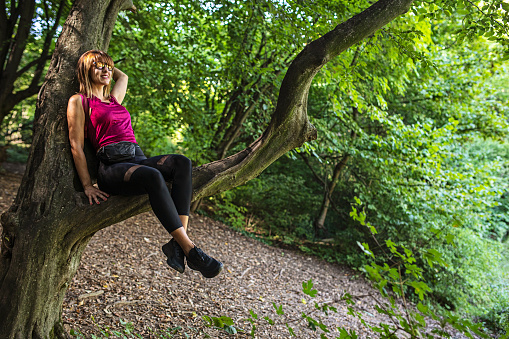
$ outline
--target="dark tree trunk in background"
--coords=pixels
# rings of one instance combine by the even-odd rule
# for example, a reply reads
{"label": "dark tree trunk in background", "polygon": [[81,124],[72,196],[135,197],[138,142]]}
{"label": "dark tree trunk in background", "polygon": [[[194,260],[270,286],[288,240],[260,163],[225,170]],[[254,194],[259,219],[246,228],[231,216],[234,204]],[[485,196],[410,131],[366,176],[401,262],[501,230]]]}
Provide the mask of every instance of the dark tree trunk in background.
{"label": "dark tree trunk in background", "polygon": [[[46,18],[53,20],[52,26],[43,29],[41,38],[42,42],[38,56],[22,65],[21,61],[29,38],[36,7],[36,0],[24,1],[11,0],[11,8],[7,9],[5,0],[0,7],[0,127],[15,105],[38,93],[40,89],[40,82],[47,63],[51,56],[50,52],[53,40],[63,14],[66,10],[66,0],[54,1],[46,4],[44,14]],[[31,81],[27,88],[15,91],[15,81],[31,70],[32,72]]]}
{"label": "dark tree trunk in background", "polygon": [[[107,50],[115,20],[119,11],[133,6],[126,0],[77,0],[72,8],[56,47],[47,76],[39,95],[34,127],[34,138],[26,171],[14,203],[1,219],[3,228],[0,262],[0,338],[65,338],[61,320],[62,302],[69,283],[77,270],[81,256],[90,238],[101,229],[149,209],[148,197],[113,197],[101,205],[89,206],[83,194],[74,168],[68,140],[66,114],[68,98],[78,90],[74,69],[79,56],[85,51],[94,48]],[[306,112],[308,90],[313,78],[320,68],[332,58],[408,10],[412,0],[382,0],[307,46],[292,63],[283,81],[276,110],[266,131],[247,149],[232,156],[194,169],[193,177],[194,200],[230,189],[246,182],[259,174],[271,163],[288,151],[316,137],[316,131],[308,120]]]}
{"label": "dark tree trunk in background", "polygon": [[[324,233],[325,229],[325,222],[328,211],[331,203],[332,195],[334,191],[340,176],[347,164],[350,158],[350,154],[346,154],[342,156],[340,161],[335,165],[332,176],[331,180],[328,184],[326,180],[322,182],[324,189],[324,195],[322,203],[320,210],[319,215],[313,224],[315,236],[319,236],[320,233]],[[358,108],[352,106],[352,120],[357,124],[359,112]],[[355,132],[355,128],[353,128],[350,134],[352,142],[357,137],[357,133]],[[305,159],[307,165],[311,168],[310,163]],[[354,61],[350,64],[352,65],[354,64],[356,57],[354,57]],[[317,177],[318,181],[321,179]]]}
{"label": "dark tree trunk in background", "polygon": [[318,218],[314,221],[314,228],[315,236],[319,236],[319,234],[325,232],[325,221],[331,202],[331,198],[334,191],[340,175],[345,167],[351,155],[347,155],[343,156],[340,161],[336,164],[334,168],[332,177],[330,183],[324,182],[325,190],[323,199]]}

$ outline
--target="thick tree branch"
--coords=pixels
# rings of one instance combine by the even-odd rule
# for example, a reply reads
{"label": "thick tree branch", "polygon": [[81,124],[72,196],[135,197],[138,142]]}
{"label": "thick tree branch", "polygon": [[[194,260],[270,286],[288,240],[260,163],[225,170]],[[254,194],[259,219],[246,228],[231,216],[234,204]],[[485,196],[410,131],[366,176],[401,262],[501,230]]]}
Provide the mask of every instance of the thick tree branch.
{"label": "thick tree branch", "polygon": [[[62,336],[60,311],[67,286],[77,269],[81,255],[94,232],[149,208],[147,197],[114,197],[98,206],[87,205],[83,193],[76,189],[77,176],[74,167],[68,139],[66,113],[67,101],[78,89],[75,73],[76,62],[82,53],[93,48],[107,50],[113,26],[118,13],[122,9],[132,8],[132,2],[119,0],[76,0],[56,45],[45,82],[40,90],[34,122],[34,136],[26,170],[16,198],[9,211],[2,215],[2,255],[0,259],[0,332],[7,338],[47,338],[54,334]],[[292,63],[283,81],[277,106],[268,128],[250,147],[228,158],[198,167],[193,172],[193,191],[195,199],[221,192],[242,184],[256,176],[284,153],[316,137],[316,129],[309,123],[306,110],[309,87],[314,76],[326,62],[407,10],[412,0],[380,0],[371,7],[306,47]],[[40,289],[42,281],[46,288]],[[17,321],[23,316],[26,321]]]}
{"label": "thick tree branch", "polygon": [[18,78],[21,76],[33,67],[37,65],[43,61],[46,62],[51,59],[51,54],[46,54],[48,55],[42,55],[36,59],[33,60],[20,69],[16,74],[16,78]]}
{"label": "thick tree branch", "polygon": [[41,87],[41,86],[32,83],[29,87],[25,89],[12,94],[2,107],[4,110],[8,111],[12,110],[16,104],[38,93]]}
{"label": "thick tree branch", "polygon": [[[409,0],[380,0],[372,6],[346,22],[337,26],[334,30],[308,45],[297,57],[289,68],[282,85],[277,107],[272,120],[267,129],[250,147],[230,157],[201,166],[193,170],[193,200],[218,193],[242,184],[255,177],[260,173],[271,163],[288,151],[301,145],[305,142],[316,138],[316,130],[308,121],[306,108],[309,86],[314,76],[327,61],[374,32],[398,16],[406,12],[413,1]],[[121,210],[131,211],[148,210],[148,200],[145,196],[134,199],[115,197],[107,202],[114,207],[104,207],[105,217],[106,211]],[[114,218],[110,218],[108,222],[124,220],[119,215]]]}

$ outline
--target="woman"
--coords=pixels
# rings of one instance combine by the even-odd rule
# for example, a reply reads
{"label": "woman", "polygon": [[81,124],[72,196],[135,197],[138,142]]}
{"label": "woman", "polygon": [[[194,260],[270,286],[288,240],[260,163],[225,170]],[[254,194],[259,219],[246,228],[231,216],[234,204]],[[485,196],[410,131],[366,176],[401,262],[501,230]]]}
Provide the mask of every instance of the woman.
{"label": "woman", "polygon": [[[86,195],[90,204],[106,201],[110,194],[131,195],[148,194],[150,203],[154,212],[162,224],[173,238],[162,247],[169,266],[183,273],[185,268],[184,257],[187,257],[187,264],[191,269],[200,271],[206,278],[212,278],[222,270],[223,264],[207,255],[189,239],[186,232],[192,191],[191,174],[191,161],[182,155],[166,155],[153,157],[147,159],[136,142],[129,113],[121,104],[126,94],[128,76],[115,67],[112,58],[102,51],[94,50],[84,53],[79,59],[77,69],[81,92],[72,96],[69,100],[67,111],[70,144],[75,165]],[[100,162],[98,174],[98,188],[92,185],[83,148],[87,136],[97,152]],[[171,193],[167,188],[166,181],[172,181]],[[116,82],[110,93],[110,83],[112,78]]]}

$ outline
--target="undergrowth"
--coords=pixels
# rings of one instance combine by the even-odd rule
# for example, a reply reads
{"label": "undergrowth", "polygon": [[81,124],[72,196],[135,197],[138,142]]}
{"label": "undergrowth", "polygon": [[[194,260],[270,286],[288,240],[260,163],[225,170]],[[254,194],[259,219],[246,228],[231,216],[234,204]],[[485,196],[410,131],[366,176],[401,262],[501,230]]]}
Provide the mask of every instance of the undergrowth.
{"label": "undergrowth", "polygon": [[[426,300],[421,300],[419,294],[411,293],[405,287],[402,294],[415,304],[422,305],[422,310],[434,309],[437,316],[462,318],[472,322],[478,321],[485,331],[490,331],[494,336],[506,334],[509,324],[509,278],[503,265],[509,266],[506,255],[498,255],[500,245],[495,241],[479,239],[471,230],[455,228],[447,232],[432,228],[422,235],[422,240],[400,241],[399,246],[412,255],[415,265],[419,265],[421,283],[429,286]],[[228,224],[238,231],[273,245],[297,249],[307,254],[315,255],[329,262],[346,264],[354,268],[360,266],[362,271],[369,262],[364,254],[357,253],[345,243],[364,243],[373,254],[372,260],[381,267],[392,260],[394,253],[383,248],[384,241],[394,244],[386,231],[376,237],[369,228],[356,227],[354,232],[350,232],[338,242],[330,242],[331,239],[313,241],[311,237],[299,237],[294,234],[272,232],[254,217],[244,215],[245,210],[235,210],[233,202],[234,193],[226,193],[210,199],[214,206],[208,210],[215,213],[210,215]],[[485,267],[491,267],[490,275],[475,273],[486,272]],[[468,253],[471,257],[471,264],[464,263]],[[435,260],[440,260],[440,265],[429,265]],[[493,266],[500,263],[500,270]],[[472,293],[478,293],[477,297],[472,298]],[[362,236],[355,237],[355,232]],[[456,304],[463,306],[456,309]],[[224,204],[228,204],[228,208],[224,208]],[[363,211],[364,219],[367,213]],[[372,251],[369,246],[375,246]],[[383,239],[379,244],[378,238]],[[234,219],[235,223],[228,222]],[[414,244],[421,243],[420,247]]]}

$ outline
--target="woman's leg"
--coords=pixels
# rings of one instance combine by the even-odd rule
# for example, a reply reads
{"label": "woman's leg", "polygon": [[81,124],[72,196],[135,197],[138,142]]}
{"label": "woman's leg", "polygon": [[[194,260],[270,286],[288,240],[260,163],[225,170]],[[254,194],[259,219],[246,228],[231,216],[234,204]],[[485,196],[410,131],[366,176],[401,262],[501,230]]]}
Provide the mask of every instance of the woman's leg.
{"label": "woman's leg", "polygon": [[170,233],[183,226],[175,205],[173,200],[167,188],[165,180],[160,172],[154,168],[134,163],[120,163],[107,166],[101,164],[99,171],[99,186],[108,193],[118,195],[133,195],[148,194],[150,203],[154,212],[166,230]]}
{"label": "woman's leg", "polygon": [[[179,169],[166,166],[166,173],[172,176],[173,184],[172,195],[168,190],[162,173],[159,169],[144,165],[145,160],[141,160],[140,164],[130,163],[121,163],[108,166],[101,164],[99,171],[100,187],[109,193],[125,195],[142,194],[147,193],[153,210],[160,221],[178,244],[170,242],[163,246],[163,251],[168,257],[167,261],[170,266],[180,272],[184,272],[184,260],[183,253],[188,259],[188,265],[193,269],[198,270],[206,277],[214,277],[222,270],[223,264],[214,259],[209,257],[193,244],[187,235],[185,228],[187,226],[191,194],[191,170],[190,161],[183,161],[184,167]],[[184,200],[175,205],[173,197]],[[164,161],[159,159],[161,165]]]}
{"label": "woman's leg", "polygon": [[[164,155],[153,157],[140,161],[140,164],[154,168],[160,171],[166,181],[172,182],[170,194],[174,202],[179,216],[189,216],[190,205],[192,196],[192,165],[190,160],[186,156],[175,154]],[[187,223],[182,222],[182,223],[187,231]]]}
{"label": "woman's leg", "polygon": [[140,161],[140,164],[157,169],[163,176],[166,181],[171,181],[171,190],[170,194],[173,201],[184,231],[177,230],[171,233],[172,237],[176,240],[186,255],[194,246],[187,236],[187,228],[189,217],[189,212],[192,193],[192,165],[190,160],[186,156],[175,154],[170,155],[164,155],[153,157]]}
{"label": "woman's leg", "polygon": [[181,221],[185,231],[187,232],[187,228],[189,219],[189,216],[187,215],[179,215],[179,217]]}

